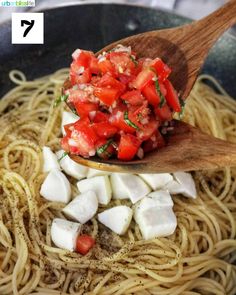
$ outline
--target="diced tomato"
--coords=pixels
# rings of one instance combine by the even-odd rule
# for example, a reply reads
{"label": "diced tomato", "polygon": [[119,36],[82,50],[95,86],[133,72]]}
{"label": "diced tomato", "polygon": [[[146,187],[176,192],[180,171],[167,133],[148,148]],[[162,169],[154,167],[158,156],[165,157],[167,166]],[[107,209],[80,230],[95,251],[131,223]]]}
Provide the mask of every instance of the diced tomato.
{"label": "diced tomato", "polygon": [[130,107],[130,116],[136,123],[139,122],[142,124],[145,124],[145,121],[149,121],[149,119],[150,109],[149,109],[147,101],[143,101],[145,102],[140,106],[136,107]]}
{"label": "diced tomato", "polygon": [[[124,115],[125,111],[121,111],[117,109],[115,109],[112,113],[111,117],[110,117],[109,121],[111,124],[111,125],[115,126],[120,130],[129,133],[135,133],[136,131],[136,129],[129,125],[125,122]],[[129,114],[128,116],[131,122],[132,122],[137,124],[136,120],[135,122],[131,121],[135,119],[131,114],[132,113],[127,113]]]}
{"label": "diced tomato", "polygon": [[137,138],[141,140],[142,141],[148,140],[157,130],[157,129],[159,126],[159,122],[153,118],[150,121],[142,127],[140,131],[139,129],[137,132]]}
{"label": "diced tomato", "polygon": [[68,100],[67,98],[67,102],[75,104],[79,102],[89,102],[89,95],[86,91],[78,89],[72,89],[74,88],[67,90],[67,92],[69,95]]}
{"label": "diced tomato", "polygon": [[161,121],[170,121],[172,118],[172,113],[168,105],[166,104],[165,103],[163,107],[161,107],[155,108],[155,113]]}
{"label": "diced tomato", "polygon": [[144,61],[145,63],[145,58],[141,58],[137,60],[137,64],[134,72],[135,78],[144,68],[143,67]]}
{"label": "diced tomato", "polygon": [[111,76],[116,77],[117,75],[117,74],[116,70],[114,66],[111,62],[111,61],[106,59],[100,62],[98,62],[98,67],[101,73],[104,75],[107,73],[109,73]]}
{"label": "diced tomato", "polygon": [[166,96],[167,92],[167,91],[163,83],[159,82],[160,90],[164,97]]}
{"label": "diced tomato", "polygon": [[[97,135],[91,127],[91,126],[90,126],[83,125],[79,126],[72,132],[71,137],[68,142],[70,147],[70,152],[75,153],[84,157],[94,156],[96,151],[95,150],[95,144],[98,139]],[[73,151],[73,147],[77,149]]]}
{"label": "diced tomato", "polygon": [[118,90],[114,88],[100,87],[96,87],[94,90],[94,95],[100,99],[105,105],[110,106],[112,105],[114,101],[118,99],[119,95],[119,90]]}
{"label": "diced tomato", "polygon": [[169,80],[166,80],[165,83],[165,87],[167,91],[166,98],[166,100],[168,104],[174,111],[179,112],[181,111],[181,107],[178,96],[172,84]]}
{"label": "diced tomato", "polygon": [[121,95],[121,99],[125,100],[127,102],[132,105],[136,106],[138,105],[142,105],[144,101],[144,98],[141,93],[140,90],[130,90],[132,91],[128,91]]}
{"label": "diced tomato", "polygon": [[118,128],[112,125],[108,122],[101,122],[99,123],[95,123],[92,125],[94,130],[100,139],[101,138],[110,138],[114,136],[118,131]]}
{"label": "diced tomato", "polygon": [[60,144],[61,144],[62,149],[66,152],[70,152],[70,147],[68,142],[69,138],[69,136],[64,136],[61,140]]}
{"label": "diced tomato", "polygon": [[154,84],[154,82],[149,82],[142,90],[142,92],[148,101],[150,105],[154,106],[152,107],[157,107],[159,104],[161,100],[159,94],[157,92],[156,88]]}
{"label": "diced tomato", "polygon": [[151,70],[148,68],[143,70],[137,75],[136,79],[132,82],[132,85],[133,87],[142,91],[143,88],[155,77],[155,73]]}
{"label": "diced tomato", "polygon": [[136,76],[134,75],[120,74],[119,73],[119,78],[120,82],[126,85],[127,85],[134,80]]}
{"label": "diced tomato", "polygon": [[76,252],[77,252],[83,255],[86,255],[89,251],[95,244],[95,241],[91,236],[83,234],[85,235],[79,235],[76,241]]}
{"label": "diced tomato", "polygon": [[112,142],[110,142],[106,139],[101,139],[97,142],[96,146],[97,154],[100,158],[104,159],[108,159],[115,154],[116,151]]}
{"label": "diced tomato", "polygon": [[92,74],[99,74],[98,60],[97,59],[95,56],[92,56],[90,61],[90,65],[89,66]]}
{"label": "diced tomato", "polygon": [[92,52],[84,50],[80,50],[80,51],[77,55],[77,50],[73,53],[72,57],[73,55],[74,62],[78,67],[82,67],[87,68],[89,67],[92,56],[94,56],[94,54]]}
{"label": "diced tomato", "polygon": [[114,115],[114,114],[111,116],[110,121],[112,125],[117,127],[118,129],[128,133],[136,133],[134,132],[137,130],[132,127],[126,124],[124,120],[124,113],[122,112],[116,112],[118,113]]}
{"label": "diced tomato", "polygon": [[128,161],[133,159],[136,154],[141,143],[134,135],[130,134],[122,134],[120,140],[118,148],[118,159]]}
{"label": "diced tomato", "polygon": [[156,70],[159,82],[162,82],[166,80],[170,74],[171,73],[171,69],[159,58],[155,58],[150,65],[152,67]]}
{"label": "diced tomato", "polygon": [[95,75],[97,76],[93,75],[95,76],[92,76],[91,81],[90,83],[94,86],[96,86],[99,81],[101,78],[102,77]]}
{"label": "diced tomato", "polygon": [[136,66],[132,60],[130,56],[127,52],[110,52],[109,54],[109,58],[111,62],[114,66],[119,74],[128,73],[132,73],[135,69]]}
{"label": "diced tomato", "polygon": [[95,111],[99,110],[98,109],[98,105],[94,103],[79,102],[75,102],[77,103],[74,103],[74,105],[76,109],[77,114],[82,118],[83,118],[88,116],[90,112]]}
{"label": "diced tomato", "polygon": [[112,77],[107,73],[108,74],[106,74],[100,78],[96,85],[98,87],[105,87],[117,89],[119,92],[119,94],[121,94],[126,90],[126,86],[122,83],[116,79]]}
{"label": "diced tomato", "polygon": [[107,122],[109,119],[109,115],[110,114],[99,111],[96,111],[95,116],[93,118],[93,122],[96,123],[103,122]]}
{"label": "diced tomato", "polygon": [[74,127],[75,133],[81,132],[87,135],[92,143],[95,144],[98,139],[98,137],[94,130],[93,129],[92,124],[91,124],[89,119],[87,117],[82,119],[81,119],[77,121],[74,123]]}
{"label": "diced tomato", "polygon": [[144,142],[143,141],[142,147],[145,153],[147,153],[157,149],[158,148],[164,147],[166,143],[163,137],[159,131],[158,129],[149,139]]}
{"label": "diced tomato", "polygon": [[[129,70],[130,73],[135,67],[135,65],[130,56],[129,53],[125,52],[117,52],[113,51],[109,53],[109,58],[111,62],[116,68],[117,72],[122,74],[122,72],[126,72],[124,71]],[[121,70],[122,68],[122,71]]]}
{"label": "diced tomato", "polygon": [[69,123],[71,124],[67,124],[63,126],[64,129],[67,136],[71,136],[71,134],[74,128],[74,123]]}
{"label": "diced tomato", "polygon": [[70,80],[72,84],[73,85],[78,84],[82,84],[89,83],[91,80],[91,72],[89,68],[85,69],[82,74],[77,74],[73,71],[71,69],[70,74]]}

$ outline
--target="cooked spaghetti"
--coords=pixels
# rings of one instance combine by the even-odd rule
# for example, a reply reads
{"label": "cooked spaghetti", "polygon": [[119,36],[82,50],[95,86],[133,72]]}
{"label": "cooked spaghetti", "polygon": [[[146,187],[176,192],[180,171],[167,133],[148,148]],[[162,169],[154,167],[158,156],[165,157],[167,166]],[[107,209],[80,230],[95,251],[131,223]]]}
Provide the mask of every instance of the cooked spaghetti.
{"label": "cooked spaghetti", "polygon": [[[59,95],[61,86],[68,74],[67,69],[62,69],[51,75],[29,82],[21,72],[11,71],[10,77],[18,86],[6,94],[0,101],[0,198],[0,294],[36,294],[40,295],[93,294],[122,294],[195,295],[199,294],[232,295],[236,294],[236,207],[236,168],[226,168],[215,171],[193,172],[198,192],[198,199],[188,199],[180,195],[174,196],[174,210],[178,220],[178,227],[174,234],[167,238],[159,238],[143,241],[138,227],[134,222],[125,236],[121,237],[105,228],[94,219],[84,227],[84,231],[96,238],[96,247],[85,256],[57,248],[51,243],[50,226],[54,217],[63,217],[61,203],[48,202],[40,196],[39,191],[45,176],[42,172],[42,163],[41,146],[48,145],[54,150],[59,149],[59,139],[61,135],[61,115],[65,105],[53,108],[54,99]],[[213,78],[200,75],[187,103],[184,120],[220,138],[236,142],[236,103],[219,85]],[[202,82],[205,78],[210,80],[221,94],[216,93]],[[70,178],[74,196],[77,192],[74,179]],[[112,200],[111,205],[127,202]]]}

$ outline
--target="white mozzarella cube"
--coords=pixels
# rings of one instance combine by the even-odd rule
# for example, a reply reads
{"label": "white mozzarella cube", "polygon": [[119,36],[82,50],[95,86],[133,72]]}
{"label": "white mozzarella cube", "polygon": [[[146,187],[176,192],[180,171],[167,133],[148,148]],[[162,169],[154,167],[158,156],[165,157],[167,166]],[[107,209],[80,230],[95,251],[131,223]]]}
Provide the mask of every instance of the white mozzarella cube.
{"label": "white mozzarella cube", "polygon": [[106,210],[99,214],[98,215],[98,220],[107,227],[111,229],[114,232],[120,235],[124,235],[127,230],[129,226],[132,219],[133,212],[132,209],[126,206],[117,206]]}
{"label": "white mozzarella cube", "polygon": [[76,247],[76,241],[79,234],[81,230],[81,224],[73,222],[68,221],[64,219],[59,218],[55,218],[52,223],[51,230],[51,238],[54,243],[57,247],[71,251],[74,251]]}
{"label": "white mozzarella cube", "polygon": [[123,199],[128,197],[134,205],[134,203],[135,203],[144,197],[151,191],[149,187],[139,176],[131,174],[122,173],[118,173],[114,176],[113,177],[112,184],[114,198],[116,198]]}
{"label": "white mozzarella cube", "polygon": [[111,188],[109,179],[107,175],[105,176],[99,176],[82,180],[78,182],[77,181],[77,186],[80,192],[83,193],[88,191],[91,190],[95,192],[98,199],[98,203],[106,205],[110,202],[111,198]]}
{"label": "white mozzarella cube", "polygon": [[183,195],[184,195],[191,198],[196,198],[197,196],[196,188],[194,180],[191,174],[192,173],[180,172],[175,172],[174,175],[175,178],[183,188]]}
{"label": "white mozzarella cube", "polygon": [[[115,199],[127,199],[129,198],[129,194],[128,193],[127,188],[124,182],[122,181],[122,174],[116,173],[112,173],[110,177],[112,192],[112,197]],[[127,175],[128,174],[123,174],[123,175]]]}
{"label": "white mozzarella cube", "polygon": [[63,155],[64,151],[62,150],[61,150],[56,153],[56,154],[59,160],[60,158],[60,165],[62,169],[66,174],[71,176],[79,180],[86,177],[87,175],[88,167],[81,165],[72,160],[68,155],[64,156],[61,160],[61,158]]}
{"label": "white mozzarella cube", "polygon": [[65,125],[76,122],[77,121],[80,119],[77,115],[71,112],[63,111],[62,117],[62,121],[61,126],[62,134],[64,135],[66,134],[64,129],[64,125]]}
{"label": "white mozzarella cube", "polygon": [[60,171],[60,166],[58,162],[57,157],[52,151],[49,147],[45,146],[44,146],[42,150],[43,156],[43,172],[45,173],[50,171],[54,169],[59,169]]}
{"label": "white mozzarella cube", "polygon": [[170,207],[168,208],[172,208],[174,204],[172,199],[171,196],[168,191],[160,190],[161,191],[156,191],[151,193],[141,200],[136,206],[140,208],[142,210],[146,210],[154,207],[160,209],[164,207],[165,208]]}
{"label": "white mozzarella cube", "polygon": [[74,198],[63,210],[63,211],[68,217],[77,221],[83,224],[93,218],[93,217],[96,213],[98,208],[98,201],[96,195],[93,191],[88,191],[86,192],[81,194]]}
{"label": "white mozzarella cube", "polygon": [[162,188],[169,182],[173,180],[173,176],[171,174],[167,173],[160,173],[158,174],[139,174],[139,175],[153,190],[157,190]]}
{"label": "white mozzarella cube", "polygon": [[106,171],[94,169],[92,168],[88,168],[87,177],[88,178],[96,177],[97,176],[101,176],[110,175],[111,173]]}
{"label": "white mozzarella cube", "polygon": [[174,180],[168,183],[165,187],[170,193],[171,194],[182,194],[187,197],[194,198],[196,198],[197,194],[195,184],[191,174],[189,173],[182,172],[178,172],[174,173],[175,180]]}
{"label": "white mozzarella cube", "polygon": [[177,223],[176,217],[171,207],[164,207],[160,208],[156,207],[152,207],[146,210],[143,210],[138,207],[135,210],[135,219],[137,223],[138,224],[143,237],[145,240],[152,239],[158,237],[165,237],[170,235],[174,233],[175,229],[176,229]]}
{"label": "white mozzarella cube", "polygon": [[67,203],[70,201],[71,197],[71,189],[70,184],[68,180],[64,174],[59,170],[56,169],[51,171],[50,172],[47,176],[42,184],[40,191],[41,196],[50,201],[60,202]]}

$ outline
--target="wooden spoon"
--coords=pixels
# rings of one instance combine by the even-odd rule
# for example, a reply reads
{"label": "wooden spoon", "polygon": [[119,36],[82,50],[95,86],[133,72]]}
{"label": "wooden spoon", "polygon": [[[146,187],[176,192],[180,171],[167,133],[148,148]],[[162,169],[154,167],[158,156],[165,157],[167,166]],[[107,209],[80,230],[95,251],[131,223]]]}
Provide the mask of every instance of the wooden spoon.
{"label": "wooden spoon", "polygon": [[[120,44],[131,47],[137,53],[138,57],[151,57],[149,58],[161,57],[173,70],[170,79],[181,97],[186,98],[192,88],[209,50],[222,33],[236,22],[236,0],[231,0],[218,10],[203,19],[190,24],[175,28],[148,32],[129,37],[110,44],[96,54],[109,50]],[[146,173],[184,171],[216,168],[228,166],[236,166],[236,144],[230,143],[205,134],[196,128],[182,122],[174,121],[175,126],[174,131],[167,139],[167,146],[149,154],[145,155],[144,159],[125,162],[114,160],[103,160],[95,158],[85,159],[79,156],[71,155],[72,159],[79,163],[98,169],[117,172]]]}

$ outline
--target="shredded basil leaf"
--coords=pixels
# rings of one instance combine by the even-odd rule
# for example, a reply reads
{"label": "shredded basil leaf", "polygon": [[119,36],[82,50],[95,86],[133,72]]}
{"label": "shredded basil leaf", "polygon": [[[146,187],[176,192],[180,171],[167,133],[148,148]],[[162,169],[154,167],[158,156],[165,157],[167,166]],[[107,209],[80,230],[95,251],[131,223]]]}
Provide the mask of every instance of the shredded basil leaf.
{"label": "shredded basil leaf", "polygon": [[71,110],[74,114],[78,115],[76,109],[72,108],[71,107]]}
{"label": "shredded basil leaf", "polygon": [[65,94],[61,95],[58,99],[56,99],[54,103],[54,107],[57,107],[60,103],[64,101],[65,102],[66,102],[69,96],[70,95],[66,95]]}
{"label": "shredded basil leaf", "polygon": [[60,162],[63,158],[67,156],[69,154],[66,152],[64,152],[60,158],[59,157],[58,162]]}
{"label": "shredded basil leaf", "polygon": [[181,110],[179,114],[179,119],[182,119],[184,113],[185,105],[185,101],[181,98],[179,98],[180,103],[181,107]]}
{"label": "shredded basil leaf", "polygon": [[155,73],[157,79],[157,73],[155,68],[153,67],[148,68],[153,72]]}
{"label": "shredded basil leaf", "polygon": [[160,89],[160,85],[159,85],[157,73],[155,69],[156,68],[150,67],[149,69],[154,72],[156,76],[155,75],[155,80],[154,82],[157,93],[159,96],[161,100],[160,103],[160,107],[163,107],[166,102],[166,100]]}
{"label": "shredded basil leaf", "polygon": [[113,141],[113,139],[109,139],[111,140],[108,140],[108,142],[100,147],[96,150],[98,156],[103,155],[101,154],[106,153],[108,156],[109,158],[111,155],[107,150],[110,145]]}
{"label": "shredded basil leaf", "polygon": [[166,100],[160,89],[160,86],[158,81],[157,79],[153,82],[155,83],[155,87],[157,92],[160,97],[161,101],[160,102],[160,107],[164,107],[163,106],[166,102]]}
{"label": "shredded basil leaf", "polygon": [[128,115],[128,111],[125,111],[124,115],[124,119],[125,123],[131,127],[135,128],[133,129],[139,130],[139,127],[131,121],[129,120]]}
{"label": "shredded basil leaf", "polygon": [[132,55],[130,55],[130,58],[132,62],[133,62],[136,67],[138,66],[138,63]]}

